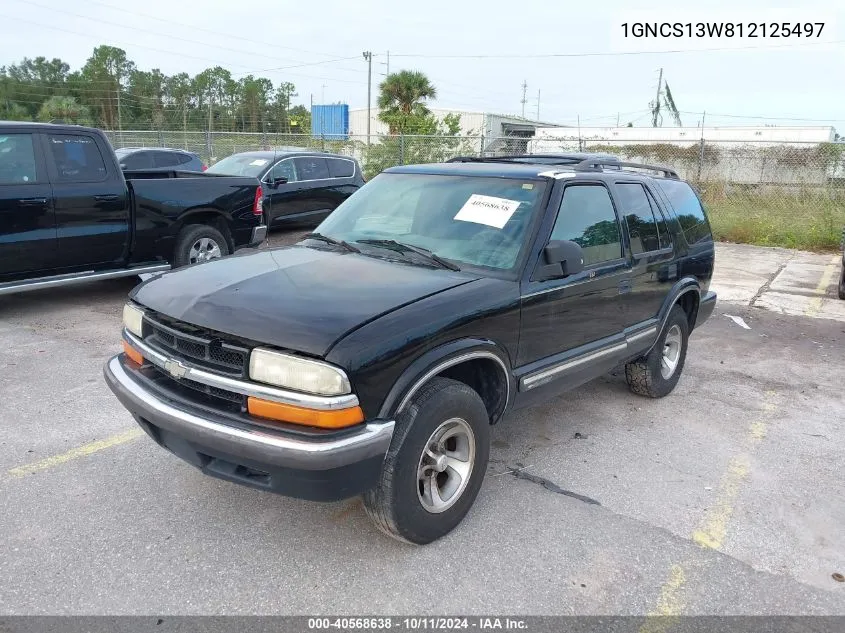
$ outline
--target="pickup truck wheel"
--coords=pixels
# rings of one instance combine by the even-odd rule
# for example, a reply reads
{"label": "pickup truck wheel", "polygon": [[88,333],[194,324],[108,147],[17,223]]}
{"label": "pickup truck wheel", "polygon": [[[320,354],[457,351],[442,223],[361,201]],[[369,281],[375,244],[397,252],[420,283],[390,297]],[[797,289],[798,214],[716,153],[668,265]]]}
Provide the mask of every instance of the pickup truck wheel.
{"label": "pickup truck wheel", "polygon": [[673,390],[679,379],[684,365],[688,342],[689,328],[686,312],[676,304],[672,309],[662,334],[648,354],[626,365],[626,378],[631,391],[639,395],[657,398],[665,396]]}
{"label": "pickup truck wheel", "polygon": [[189,225],[184,227],[178,236],[174,259],[174,268],[216,259],[228,255],[228,245],[222,234],[215,228],[205,225]]}
{"label": "pickup truck wheel", "polygon": [[445,535],[457,526],[468,512],[480,489],[488,464],[490,441],[490,422],[484,403],[476,392],[463,383],[448,378],[435,378],[415,395],[405,410],[397,416],[392,442],[385,459],[379,484],[364,495],[364,504],[368,514],[378,528],[393,538],[414,544],[427,544]]}
{"label": "pickup truck wheel", "polygon": [[843,259],[843,264],[839,282],[838,287],[838,298],[845,301],[845,259]]}

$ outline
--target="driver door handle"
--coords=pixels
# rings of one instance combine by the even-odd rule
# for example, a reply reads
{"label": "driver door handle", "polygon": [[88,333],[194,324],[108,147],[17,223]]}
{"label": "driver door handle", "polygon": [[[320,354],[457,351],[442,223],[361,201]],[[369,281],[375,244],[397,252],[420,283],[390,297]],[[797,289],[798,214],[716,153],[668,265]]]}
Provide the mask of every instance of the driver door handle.
{"label": "driver door handle", "polygon": [[18,200],[18,204],[22,206],[45,206],[48,201],[46,197],[36,197],[32,198],[27,198]]}
{"label": "driver door handle", "polygon": [[102,195],[94,195],[94,199],[99,202],[109,202],[118,200],[118,195],[114,194],[104,194]]}

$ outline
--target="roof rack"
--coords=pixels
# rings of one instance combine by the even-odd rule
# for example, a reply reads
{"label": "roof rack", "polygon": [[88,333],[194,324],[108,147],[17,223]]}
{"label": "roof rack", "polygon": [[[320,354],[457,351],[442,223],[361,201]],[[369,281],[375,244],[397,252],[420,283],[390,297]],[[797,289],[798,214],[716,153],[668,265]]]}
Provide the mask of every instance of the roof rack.
{"label": "roof rack", "polygon": [[631,162],[621,161],[614,159],[600,159],[588,158],[573,166],[576,171],[602,171],[602,166],[625,167],[629,167],[649,170],[662,173],[667,178],[676,179],[680,179],[676,171],[668,167]]}
{"label": "roof rack", "polygon": [[485,162],[509,162],[511,157],[488,157],[466,156],[457,156],[445,161],[448,163],[461,163],[478,162],[482,163]]}
{"label": "roof rack", "polygon": [[603,154],[575,153],[563,153],[559,154],[525,154],[505,156],[491,156],[487,157],[469,156],[458,156],[447,160],[448,163],[463,162],[500,162],[524,164],[544,164],[575,165],[580,163],[587,159],[592,160],[606,159],[610,160],[615,157]]}

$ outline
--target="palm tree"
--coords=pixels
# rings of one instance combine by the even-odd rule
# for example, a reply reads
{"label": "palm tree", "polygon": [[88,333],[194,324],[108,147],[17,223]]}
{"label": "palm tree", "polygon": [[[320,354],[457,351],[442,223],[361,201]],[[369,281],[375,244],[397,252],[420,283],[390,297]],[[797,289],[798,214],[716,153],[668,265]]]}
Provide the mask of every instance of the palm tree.
{"label": "palm tree", "polygon": [[424,73],[416,71],[403,70],[397,73],[389,74],[379,87],[380,93],[378,100],[379,119],[389,124],[391,134],[402,133],[406,131],[409,120],[426,116],[431,113],[424,102],[436,98],[436,90]]}
{"label": "palm tree", "polygon": [[91,125],[91,117],[90,110],[84,105],[77,102],[75,98],[68,96],[57,96],[50,97],[50,98],[43,103],[38,115],[39,120],[44,121],[48,121],[58,119],[68,123],[87,125]]}

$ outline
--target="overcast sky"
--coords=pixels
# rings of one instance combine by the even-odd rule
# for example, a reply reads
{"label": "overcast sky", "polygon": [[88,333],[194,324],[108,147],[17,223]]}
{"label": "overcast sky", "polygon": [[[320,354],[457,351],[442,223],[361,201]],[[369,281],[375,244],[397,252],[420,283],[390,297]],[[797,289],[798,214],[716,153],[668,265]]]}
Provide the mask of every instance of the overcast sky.
{"label": "overcast sky", "polygon": [[[520,114],[523,81],[528,82],[526,116],[535,117],[540,90],[540,119],[568,124],[614,125],[619,113],[621,124],[649,125],[647,109],[657,87],[658,70],[661,66],[686,125],[695,125],[706,109],[707,124],[734,125],[772,123],[788,125],[835,125],[841,133],[845,128],[845,9],[812,0],[789,3],[752,1],[736,2],[698,2],[683,10],[659,8],[657,3],[511,0],[429,0],[411,3],[386,0],[294,2],[287,0],[175,0],[115,1],[3,0],[0,4],[0,65],[14,63],[26,56],[60,57],[75,69],[81,66],[98,43],[120,46],[141,69],[159,68],[165,74],[194,73],[219,63],[237,76],[250,73],[295,83],[299,94],[294,103],[344,102],[356,107],[366,106],[367,66],[361,51],[373,50],[373,100],[390,51],[390,70],[413,69],[427,73],[439,92],[435,106]],[[623,39],[621,23],[636,21],[826,22],[821,38],[758,39]],[[695,51],[657,54],[638,53],[679,49]],[[588,53],[602,55],[547,57]],[[732,50],[701,50],[726,47]]]}

